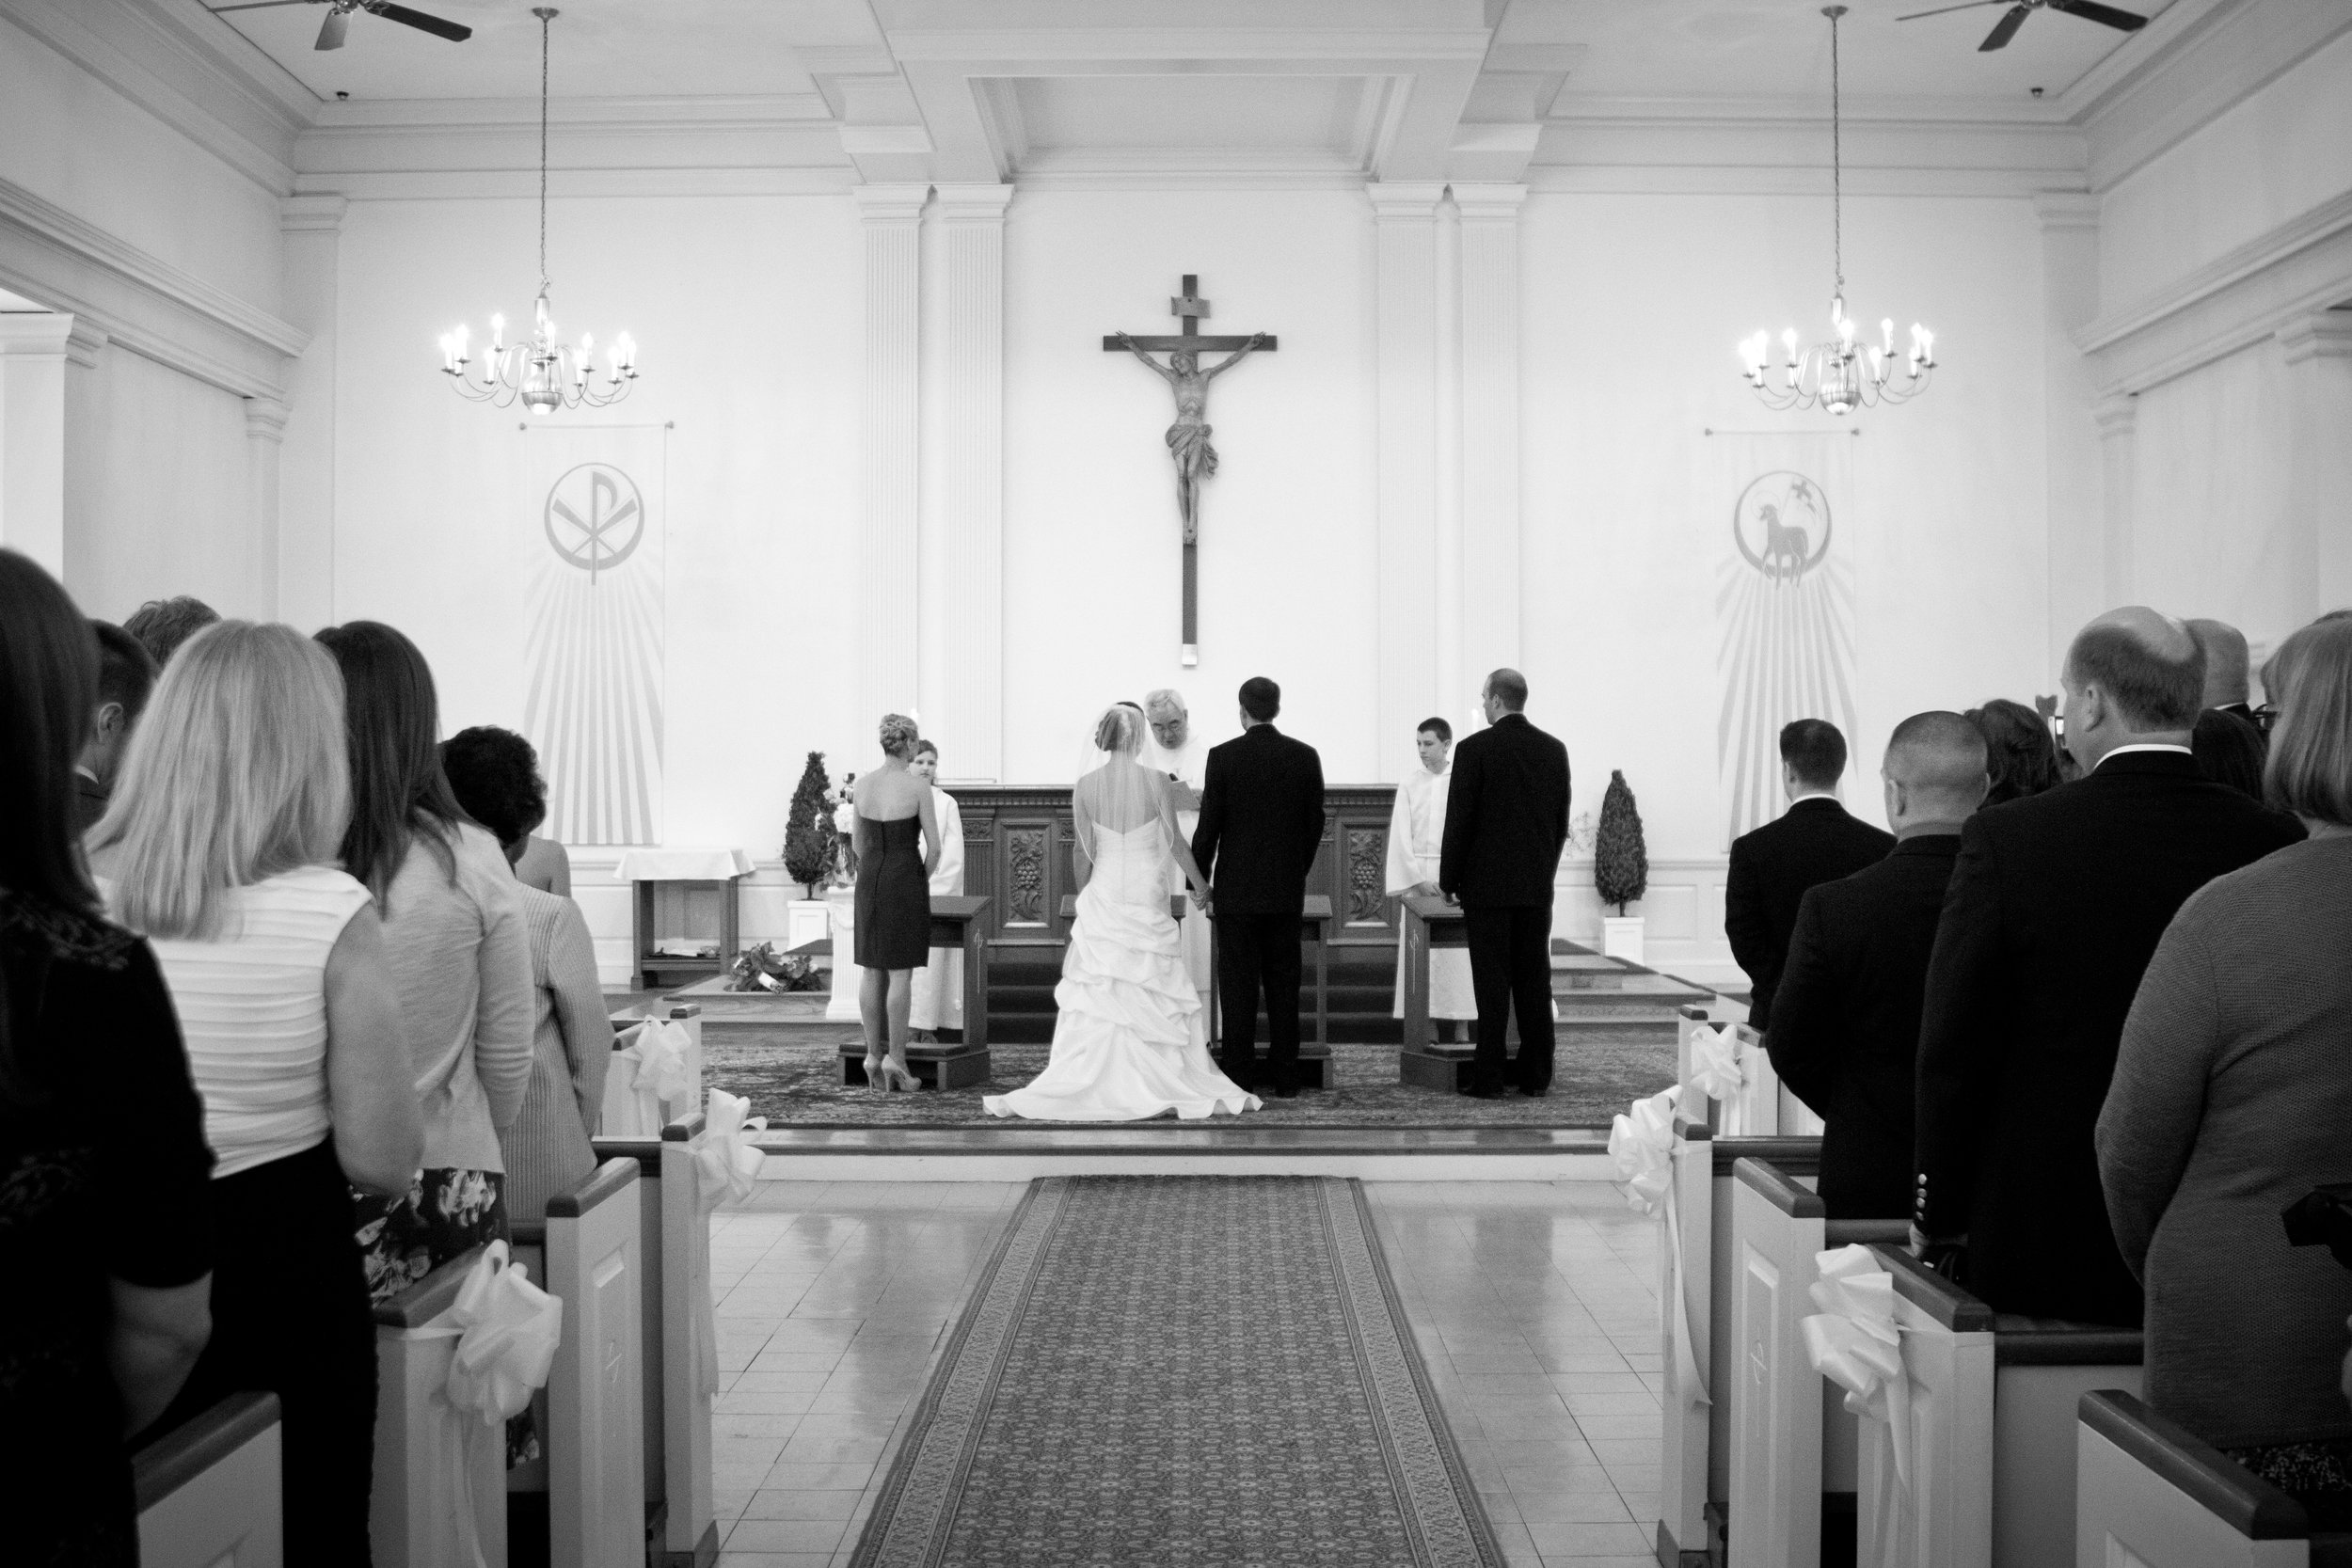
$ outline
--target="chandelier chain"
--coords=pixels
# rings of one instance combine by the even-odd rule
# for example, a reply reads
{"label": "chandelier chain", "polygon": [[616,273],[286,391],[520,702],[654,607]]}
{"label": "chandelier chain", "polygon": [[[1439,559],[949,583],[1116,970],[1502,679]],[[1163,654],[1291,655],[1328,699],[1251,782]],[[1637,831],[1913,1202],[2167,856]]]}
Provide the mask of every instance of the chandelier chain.
{"label": "chandelier chain", "polygon": [[1830,18],[1832,25],[1833,103],[1833,182],[1834,266],[1836,281],[1836,294],[1842,298],[1844,292],[1842,266],[1842,163],[1840,71],[1837,12],[1833,8]]}
{"label": "chandelier chain", "polygon": [[542,67],[540,133],[539,244],[540,292],[543,295],[551,290],[551,281],[548,275],[547,253],[548,177],[548,158],[549,30],[554,11],[542,7],[538,12],[542,24]]}

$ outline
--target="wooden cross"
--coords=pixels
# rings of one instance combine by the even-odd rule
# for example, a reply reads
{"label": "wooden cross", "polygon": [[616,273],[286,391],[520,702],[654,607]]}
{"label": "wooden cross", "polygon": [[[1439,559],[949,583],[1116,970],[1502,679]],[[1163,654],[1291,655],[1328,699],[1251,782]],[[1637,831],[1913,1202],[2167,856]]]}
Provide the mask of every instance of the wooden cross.
{"label": "wooden cross", "polygon": [[[1183,569],[1183,664],[1189,668],[1199,663],[1197,620],[1197,555],[1199,483],[1216,470],[1216,455],[1208,439],[1212,428],[1204,421],[1208,382],[1253,352],[1276,350],[1278,341],[1270,333],[1235,337],[1201,336],[1198,322],[1211,313],[1210,302],[1199,296],[1197,275],[1183,275],[1181,296],[1170,299],[1171,312],[1183,322],[1181,335],[1136,338],[1120,333],[1103,339],[1104,352],[1130,352],[1170,384],[1177,403],[1177,419],[1165,438],[1177,467],[1179,508],[1184,525]],[[1203,371],[1196,356],[1204,352],[1230,353],[1230,357]],[[1166,365],[1152,357],[1153,352],[1170,355]]]}

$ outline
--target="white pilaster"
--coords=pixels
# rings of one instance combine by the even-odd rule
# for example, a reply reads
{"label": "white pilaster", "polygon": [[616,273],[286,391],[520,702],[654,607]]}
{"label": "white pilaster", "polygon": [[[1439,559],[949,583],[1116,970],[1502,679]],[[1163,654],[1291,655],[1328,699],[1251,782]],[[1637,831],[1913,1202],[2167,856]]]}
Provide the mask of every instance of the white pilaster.
{"label": "white pilaster", "polygon": [[2309,312],[2277,333],[2287,370],[2292,425],[2290,461],[2290,511],[2296,532],[2301,577],[2310,585],[2301,600],[2298,621],[2352,605],[2352,309]]}
{"label": "white pilaster", "polygon": [[246,579],[254,584],[262,616],[278,619],[278,568],[281,558],[281,458],[290,412],[286,404],[272,399],[255,397],[244,400],[247,439],[248,492],[252,508],[252,530],[248,540],[249,566]]}
{"label": "white pilaster", "polygon": [[938,604],[923,606],[923,635],[944,642],[938,690],[924,690],[925,728],[938,736],[950,772],[964,777],[1002,779],[1003,591],[1003,252],[1005,215],[1015,187],[1003,183],[943,184],[936,186],[945,292],[938,432],[942,451],[944,575]]}
{"label": "white pilaster", "polygon": [[2056,192],[2037,194],[2034,203],[2042,240],[2042,356],[2044,419],[2048,651],[2053,678],[2076,630],[2117,601],[2109,596],[2100,425],[2093,413],[2099,402],[2092,368],[2071,336],[2097,316],[2099,198],[2088,195]]}
{"label": "white pilaster", "polygon": [[2136,401],[2120,395],[2103,401],[2094,411],[2102,455],[2103,610],[2134,602],[2134,507]]}
{"label": "white pilaster", "polygon": [[72,315],[54,312],[0,312],[0,546],[19,550],[61,580],[64,575],[65,417],[66,374]]}
{"label": "white pilaster", "polygon": [[[334,623],[335,617],[336,418],[339,326],[340,233],[349,204],[341,195],[285,198],[278,202],[283,259],[283,307],[286,318],[310,335],[308,346],[287,368],[286,403],[278,442],[276,553],[260,580],[275,584],[276,616],[307,631]],[[248,432],[260,436],[248,404]]]}
{"label": "white pilaster", "polygon": [[919,401],[919,224],[928,184],[868,184],[855,188],[865,237],[865,369],[859,615],[857,638],[859,709],[854,718],[851,757],[869,757],[880,714],[919,707],[918,527]]}
{"label": "white pilaster", "polygon": [[1521,443],[1519,212],[1528,192],[1524,185],[1456,182],[1452,193],[1460,216],[1460,297],[1462,473],[1461,643],[1454,684],[1440,690],[1447,713],[1456,711],[1492,669],[1521,664],[1522,598],[1520,483]]}
{"label": "white pilaster", "polygon": [[1379,776],[1397,779],[1406,756],[1403,743],[1422,717],[1458,705],[1437,690],[1437,641],[1431,614],[1431,589],[1438,573],[1437,360],[1438,356],[1437,211],[1444,187],[1437,182],[1377,182],[1366,187],[1374,211],[1376,257],[1376,321],[1378,611],[1376,659]]}

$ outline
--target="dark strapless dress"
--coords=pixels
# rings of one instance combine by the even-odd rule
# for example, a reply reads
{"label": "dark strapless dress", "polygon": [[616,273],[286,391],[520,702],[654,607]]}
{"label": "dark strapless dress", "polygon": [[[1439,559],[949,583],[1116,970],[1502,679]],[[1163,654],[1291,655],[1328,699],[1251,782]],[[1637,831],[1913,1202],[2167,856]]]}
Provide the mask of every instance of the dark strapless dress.
{"label": "dark strapless dress", "polygon": [[856,819],[858,867],[854,899],[854,960],[860,967],[889,970],[924,968],[929,959],[930,892],[921,847],[919,816],[881,822],[859,816]]}

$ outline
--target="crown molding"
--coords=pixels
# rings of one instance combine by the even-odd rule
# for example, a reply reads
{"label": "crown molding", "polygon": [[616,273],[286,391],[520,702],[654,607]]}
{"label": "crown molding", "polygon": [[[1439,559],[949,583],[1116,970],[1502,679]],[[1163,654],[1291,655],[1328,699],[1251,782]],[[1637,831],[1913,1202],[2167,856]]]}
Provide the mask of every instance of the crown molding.
{"label": "crown molding", "polygon": [[[787,124],[831,121],[832,115],[820,93],[685,96],[632,95],[551,99],[548,110],[550,126],[565,130],[619,127],[653,129],[754,130]],[[521,128],[536,133],[541,102],[535,97],[383,100],[321,103],[306,135],[411,135],[434,131],[470,132]]]}
{"label": "crown molding", "polygon": [[1028,29],[894,29],[889,38],[890,52],[899,63],[1028,60],[1042,68],[1054,63],[1120,62],[1148,69],[1137,73],[1193,73],[1209,61],[1226,71],[1240,64],[1304,64],[1320,68],[1309,73],[1361,73],[1352,62],[1363,59],[1482,61],[1489,49],[1490,33],[1483,28],[1368,30],[1141,27]]}
{"label": "crown molding", "polygon": [[2094,319],[2074,335],[2077,348],[2088,354],[2096,354],[2284,262],[2352,229],[2352,192],[2346,192],[2235,247],[2137,302]]}
{"label": "crown molding", "polygon": [[[1529,167],[1523,182],[1536,195],[1827,198],[1832,191],[1828,167],[1693,161],[1646,164],[1619,162],[1538,165]],[[1843,173],[1846,197],[1874,199],[1989,199],[2030,201],[2065,182],[2062,178],[2038,168],[1946,168],[1916,166],[1855,167],[1850,165]]]}
{"label": "crown molding", "polygon": [[[842,195],[856,183],[856,171],[844,161],[821,167],[787,166],[597,167],[552,169],[548,184],[551,199],[686,198],[779,198]],[[441,200],[532,200],[539,191],[536,165],[526,168],[365,169],[304,173],[296,178],[301,198],[339,197],[351,201]]]}

